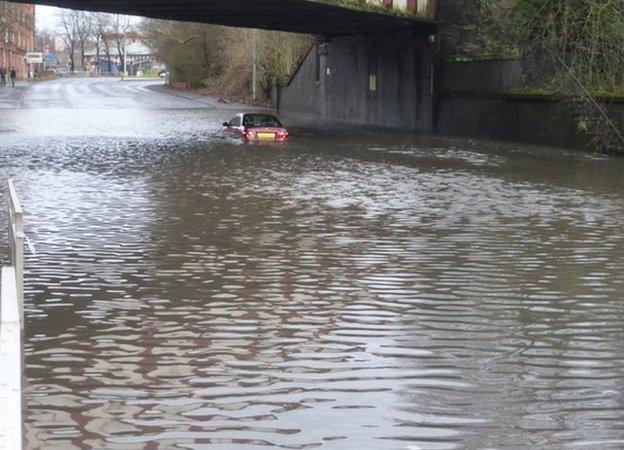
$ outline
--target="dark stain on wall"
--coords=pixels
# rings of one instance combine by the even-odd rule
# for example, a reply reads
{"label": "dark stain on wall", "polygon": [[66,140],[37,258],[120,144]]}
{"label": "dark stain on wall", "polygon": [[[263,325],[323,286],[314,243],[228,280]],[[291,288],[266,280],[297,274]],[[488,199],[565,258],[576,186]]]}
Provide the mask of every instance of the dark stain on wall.
{"label": "dark stain on wall", "polygon": [[546,96],[507,94],[493,94],[458,92],[443,92],[439,98],[439,112],[436,123],[436,132],[441,134],[503,140],[578,149],[587,149],[588,142],[577,129],[574,110],[571,104],[562,99]]}
{"label": "dark stain on wall", "polygon": [[[278,109],[283,113],[311,117],[327,122],[365,125],[421,131],[431,131],[433,122],[433,97],[431,91],[431,66],[434,56],[428,45],[428,36],[417,30],[337,38],[318,46],[307,55],[296,75],[288,85],[280,88]],[[320,54],[320,80],[316,80],[318,51]]]}

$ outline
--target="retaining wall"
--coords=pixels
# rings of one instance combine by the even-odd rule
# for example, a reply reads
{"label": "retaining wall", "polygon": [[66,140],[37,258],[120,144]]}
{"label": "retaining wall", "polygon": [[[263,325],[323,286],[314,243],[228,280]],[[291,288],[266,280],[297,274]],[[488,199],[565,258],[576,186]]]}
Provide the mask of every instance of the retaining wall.
{"label": "retaining wall", "polygon": [[[587,150],[589,142],[586,134],[579,130],[578,115],[568,99],[552,96],[512,94],[508,92],[521,87],[528,74],[532,76],[536,64],[518,60],[507,60],[436,64],[436,55],[430,48],[428,36],[413,31],[339,38],[312,48],[287,86],[279,88],[275,94],[278,111],[283,114],[307,118],[317,123],[337,123],[374,126],[460,136],[494,139]],[[600,99],[602,104],[617,123],[624,123],[624,99]]]}
{"label": "retaining wall", "polygon": [[525,65],[522,60],[516,59],[498,60],[455,62],[446,62],[441,65],[439,73],[440,78],[439,87],[441,91],[484,92],[488,93],[499,92],[509,92],[521,86],[525,76]]}
{"label": "retaining wall", "polygon": [[509,94],[493,94],[458,92],[444,92],[439,96],[438,111],[435,131],[440,134],[504,140],[571,148],[582,149],[587,146],[587,141],[578,131],[572,106],[557,98],[544,96],[529,96]]}
{"label": "retaining wall", "polygon": [[[588,136],[579,129],[578,115],[569,99],[550,96],[456,92],[442,92],[439,97],[437,118],[435,130],[438,134],[494,139],[513,141],[583,150],[589,150]],[[598,98],[600,105],[616,123],[624,124],[624,99],[616,99]]]}

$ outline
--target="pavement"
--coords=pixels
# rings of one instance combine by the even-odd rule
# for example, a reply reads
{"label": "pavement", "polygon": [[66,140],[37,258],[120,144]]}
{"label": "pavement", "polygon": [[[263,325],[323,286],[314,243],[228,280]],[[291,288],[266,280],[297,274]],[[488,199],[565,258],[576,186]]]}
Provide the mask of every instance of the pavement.
{"label": "pavement", "polygon": [[222,109],[234,106],[238,109],[245,106],[245,104],[226,101],[207,96],[195,91],[176,89],[163,83],[158,83],[147,86],[147,88],[157,92],[159,92],[200,103],[204,103],[217,108]]}
{"label": "pavement", "polygon": [[[12,133],[29,138],[71,136],[137,136],[146,137],[178,135],[183,130],[188,130],[188,134],[221,131],[223,121],[229,120],[238,112],[249,110],[253,107],[238,103],[224,103],[213,97],[205,96],[195,92],[173,90],[165,86],[163,80],[121,80],[117,78],[55,78],[54,79],[24,84],[14,90],[4,89],[0,103],[0,133]],[[2,134],[2,140],[6,141],[8,134]]]}
{"label": "pavement", "polygon": [[8,109],[17,108],[21,107],[21,103],[24,95],[30,86],[27,82],[18,81],[15,88],[11,87],[10,84],[4,87],[0,87],[0,109]]}
{"label": "pavement", "polygon": [[3,267],[1,273],[0,318],[0,403],[2,407],[3,417],[0,421],[0,450],[22,449],[22,364],[23,360],[22,347],[22,333],[21,316],[16,288],[14,268]]}

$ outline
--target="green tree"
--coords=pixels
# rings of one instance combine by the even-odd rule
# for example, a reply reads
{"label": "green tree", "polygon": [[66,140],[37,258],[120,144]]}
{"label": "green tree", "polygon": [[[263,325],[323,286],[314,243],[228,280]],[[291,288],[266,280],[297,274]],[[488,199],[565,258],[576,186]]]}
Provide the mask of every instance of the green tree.
{"label": "green tree", "polygon": [[624,73],[622,69],[624,62],[624,0],[516,0],[512,14],[518,32],[519,44],[524,53],[540,59],[550,59],[561,68],[558,72],[560,82],[572,75],[586,85],[594,89],[621,90],[624,82]]}
{"label": "green tree", "polygon": [[553,82],[565,86],[579,81],[592,90],[622,90],[624,83],[624,73],[621,69],[624,59],[624,0],[478,0],[480,12],[469,27],[469,37],[463,47],[466,56],[473,58],[507,57],[522,56],[541,61],[552,61],[556,69],[553,73]]}

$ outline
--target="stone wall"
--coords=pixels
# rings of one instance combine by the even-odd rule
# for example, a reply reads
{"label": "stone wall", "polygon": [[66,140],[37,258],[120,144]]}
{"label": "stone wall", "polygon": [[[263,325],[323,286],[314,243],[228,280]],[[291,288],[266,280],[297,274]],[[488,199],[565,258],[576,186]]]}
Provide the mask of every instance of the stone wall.
{"label": "stone wall", "polygon": [[442,92],[449,91],[494,93],[499,92],[510,92],[521,87],[525,78],[524,62],[516,58],[515,60],[496,60],[461,62],[446,62],[441,64],[439,88]]}
{"label": "stone wall", "polygon": [[495,94],[447,92],[439,96],[438,112],[435,131],[439,134],[513,141],[578,149],[586,148],[587,142],[577,129],[573,108],[563,100],[546,96],[532,96],[508,94]]}
{"label": "stone wall", "polygon": [[[503,140],[583,150],[591,150],[588,135],[579,129],[578,113],[575,109],[572,100],[553,96],[527,95],[496,93],[491,94],[462,92],[442,92],[438,99],[435,132],[439,134]],[[624,124],[624,99],[597,99],[601,106],[616,123]]]}
{"label": "stone wall", "polygon": [[458,52],[459,47],[469,33],[466,29],[466,26],[474,22],[479,12],[479,4],[478,0],[439,0],[437,1],[435,18],[439,25],[440,52],[443,56],[453,54]]}

